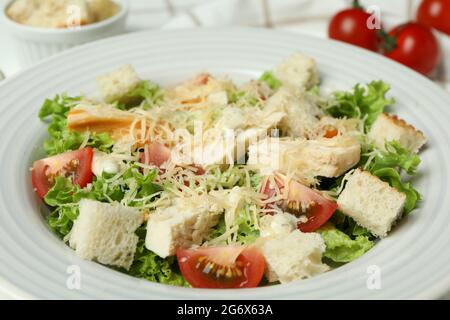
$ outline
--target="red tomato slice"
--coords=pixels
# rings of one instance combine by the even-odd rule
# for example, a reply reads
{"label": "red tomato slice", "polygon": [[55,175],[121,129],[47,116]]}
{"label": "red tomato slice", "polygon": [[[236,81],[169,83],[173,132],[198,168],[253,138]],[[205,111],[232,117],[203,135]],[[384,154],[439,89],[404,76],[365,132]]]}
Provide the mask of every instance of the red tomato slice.
{"label": "red tomato slice", "polygon": [[[140,162],[147,165],[153,165],[159,168],[166,162],[170,159],[171,155],[171,150],[163,144],[156,142],[152,142],[154,143],[149,144],[144,148],[144,152],[141,153],[140,158]],[[195,175],[202,175],[206,172],[201,166],[195,165],[189,165],[194,168]],[[189,185],[189,181],[185,181],[185,185]],[[161,173],[165,171],[164,169],[160,169]]]}
{"label": "red tomato slice", "polygon": [[325,198],[320,193],[305,186],[293,180],[289,182],[288,202],[294,204],[294,209],[299,208],[298,204],[308,207],[306,214],[308,220],[304,223],[299,222],[297,226],[302,232],[313,232],[319,228],[329,220],[338,207],[336,202]]}
{"label": "red tomato slice", "polygon": [[159,167],[163,164],[170,159],[171,153],[170,149],[164,145],[158,142],[153,142],[148,144],[141,155],[140,159],[141,163],[148,165],[153,165]]}
{"label": "red tomato slice", "polygon": [[88,147],[74,151],[70,151],[62,154],[39,160],[34,163],[32,170],[32,183],[38,195],[42,198],[46,195],[49,190],[53,185],[56,176],[62,176],[71,178],[72,182],[83,188],[89,183],[92,182],[93,176],[91,165],[92,167],[93,149]]}
{"label": "red tomato slice", "polygon": [[177,255],[178,263],[182,274],[187,281],[195,288],[247,288],[256,287],[261,280],[264,273],[265,265],[265,260],[261,253],[254,247],[247,248],[240,246],[224,246],[222,247],[213,247],[190,249],[177,249]]}
{"label": "red tomato slice", "polygon": [[[309,188],[294,180],[290,180],[287,198],[282,201],[281,205],[284,210],[291,211],[302,215],[305,214],[308,219],[306,223],[299,222],[297,226],[302,232],[312,232],[318,229],[329,220],[338,207],[337,203],[322,196],[319,192]],[[276,189],[271,184],[269,178],[266,179],[262,186],[261,192],[265,194],[270,198],[276,194]],[[280,175],[275,177],[275,181],[282,194],[285,186],[285,180],[283,176]],[[271,204],[272,208],[275,204]],[[307,211],[303,211],[304,208]]]}

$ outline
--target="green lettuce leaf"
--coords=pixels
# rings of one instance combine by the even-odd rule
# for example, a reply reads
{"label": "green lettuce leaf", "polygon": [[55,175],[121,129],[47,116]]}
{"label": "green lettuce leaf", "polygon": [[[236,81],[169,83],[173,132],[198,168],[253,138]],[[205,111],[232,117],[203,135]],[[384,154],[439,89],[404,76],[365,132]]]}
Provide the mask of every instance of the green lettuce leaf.
{"label": "green lettuce leaf", "polygon": [[364,119],[366,133],[378,116],[378,115],[382,113],[386,107],[394,104],[395,100],[392,98],[386,98],[386,95],[390,88],[389,85],[381,81],[371,81],[365,88],[358,84],[355,85],[352,91],[348,92],[340,91],[334,93],[334,98],[330,105],[326,106],[326,112],[333,117],[338,118],[346,117],[349,118],[359,118]]}
{"label": "green lettuce leaf", "polygon": [[374,243],[370,240],[368,236],[360,235],[357,236],[353,239],[348,235],[338,229],[330,228],[323,228],[318,231],[324,240],[326,247],[324,257],[328,258],[339,263],[344,263],[352,261],[358,258],[373,247]]}
{"label": "green lettuce leaf", "polygon": [[370,232],[370,231],[358,225],[351,217],[344,215],[341,211],[337,210],[333,215],[329,221],[339,230],[343,232],[353,238],[356,236],[366,236],[371,240],[375,238]]}
{"label": "green lettuce leaf", "polygon": [[386,151],[381,151],[376,157],[369,165],[368,170],[371,171],[376,171],[380,169],[387,168],[391,168],[395,169],[399,171],[403,171],[409,175],[413,175],[416,173],[417,169],[421,162],[419,156],[402,147],[398,141],[387,142],[385,146]]}
{"label": "green lettuce leaf", "polygon": [[79,212],[76,204],[82,196],[83,193],[79,187],[72,184],[71,180],[68,178],[60,177],[56,177],[54,186],[50,189],[44,198],[44,200],[48,205],[57,208],[48,216],[48,223],[51,229],[52,229],[59,235],[63,237],[69,233],[72,228],[74,220],[77,218]]}
{"label": "green lettuce leaf", "polygon": [[259,101],[255,96],[246,91],[238,90],[228,91],[228,99],[230,103],[234,104],[238,104],[239,106],[246,107],[253,107],[258,105]]}
{"label": "green lettuce leaf", "polygon": [[404,208],[404,212],[407,214],[409,213],[417,207],[417,203],[421,200],[421,195],[417,190],[412,187],[411,183],[407,182],[403,182],[399,173],[399,172],[392,168],[384,168],[373,171],[372,174],[378,177],[382,180],[389,183],[393,187],[399,191],[406,194],[406,200]]}
{"label": "green lettuce leaf", "polygon": [[366,155],[362,161],[366,162],[365,167],[368,171],[382,180],[388,183],[399,191],[406,194],[406,201],[404,211],[407,214],[417,207],[417,203],[421,200],[421,194],[414,188],[413,188],[410,182],[403,181],[401,173],[403,172],[408,175],[414,175],[421,161],[417,155],[404,148],[396,141],[386,143],[386,151],[377,152],[375,157],[370,161]]}
{"label": "green lettuce leaf", "polygon": [[225,233],[226,228],[225,221],[224,217],[222,216],[217,225],[212,228],[210,232],[206,238],[207,241],[209,241],[218,237]]}
{"label": "green lettuce leaf", "polygon": [[81,97],[72,97],[65,95],[57,95],[52,99],[46,99],[40,109],[39,114],[39,118],[42,120],[52,115],[56,115],[61,116],[65,118],[73,105],[77,102],[81,100]]}
{"label": "green lettuce leaf", "polygon": [[56,177],[54,186],[48,192],[44,198],[44,202],[55,209],[48,218],[48,224],[59,236],[64,236],[69,233],[78,214],[78,207],[77,203],[84,198],[103,202],[116,201],[120,202],[129,193],[136,193],[136,198],[127,205],[138,207],[145,203],[140,199],[162,190],[161,186],[153,183],[157,171],[153,170],[145,175],[139,172],[139,169],[133,166],[124,173],[123,178],[112,183],[108,181],[109,176],[105,174],[101,177],[97,177],[92,181],[91,186],[81,189],[78,185],[74,185],[69,178],[60,177]]}
{"label": "green lettuce leaf", "polygon": [[[58,208],[49,215],[48,224],[59,236],[63,237],[69,233],[79,213],[77,202],[84,198],[88,198],[101,201],[105,199],[101,189],[104,185],[104,178],[94,182],[93,190],[81,189],[77,186],[73,185],[68,178],[57,177],[56,182],[52,189],[48,192],[44,199],[46,203]],[[176,261],[175,257],[170,257],[166,259],[160,258],[154,253],[145,248],[145,226],[141,226],[136,232],[139,237],[139,241],[132,266],[128,273],[126,270],[120,270],[136,277],[143,278],[152,281],[180,286],[186,286],[188,285],[177,269]],[[151,180],[151,175],[139,177],[141,184]],[[119,191],[115,188],[106,188],[110,197],[114,197],[115,192]],[[120,200],[119,193],[116,200]]]}
{"label": "green lettuce leaf", "polygon": [[273,90],[277,90],[282,85],[281,81],[276,78],[271,71],[267,71],[263,73],[259,79],[259,80],[264,82]]}
{"label": "green lettuce leaf", "polygon": [[[65,151],[77,150],[85,140],[85,134],[73,131],[67,131],[67,119],[59,116],[54,116],[52,121],[48,128],[49,137],[44,142],[44,150],[48,156],[64,153]],[[95,148],[101,151],[110,153],[114,142],[108,133],[90,133],[87,146]]]}
{"label": "green lettuce leaf", "polygon": [[259,230],[256,228],[254,219],[250,211],[248,206],[244,206],[238,213],[238,216],[235,223],[239,226],[237,233],[237,240],[241,243],[246,244],[250,244],[256,241],[257,238],[259,238],[260,234]]}
{"label": "green lettuce leaf", "polygon": [[158,85],[150,81],[141,81],[136,88],[132,89],[128,94],[129,97],[138,98],[142,99],[145,103],[141,106],[146,110],[151,108],[161,102],[164,98],[164,92],[162,88]]}
{"label": "green lettuce leaf", "polygon": [[145,239],[146,229],[144,225],[135,232],[139,237],[139,239],[133,263],[130,269],[127,273],[135,277],[142,278],[150,281],[179,286],[190,286],[182,276],[178,269],[176,257],[172,256],[164,259],[158,256],[153,252],[145,248]]}
{"label": "green lettuce leaf", "polygon": [[[238,211],[236,221],[236,225],[238,225],[237,236],[237,242],[244,244],[250,244],[256,241],[256,239],[260,237],[260,231],[256,228],[255,223],[248,206],[243,206],[245,207]],[[213,227],[207,238],[208,241],[216,238],[220,236],[225,233],[226,229],[225,221],[223,215],[217,225]]]}

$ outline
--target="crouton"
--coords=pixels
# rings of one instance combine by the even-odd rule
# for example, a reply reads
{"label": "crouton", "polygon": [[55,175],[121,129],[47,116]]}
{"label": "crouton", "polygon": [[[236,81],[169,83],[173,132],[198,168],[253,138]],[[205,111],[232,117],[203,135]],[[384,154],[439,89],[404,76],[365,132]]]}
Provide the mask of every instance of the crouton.
{"label": "crouton", "polygon": [[[82,0],[47,0],[43,1],[27,0],[12,1],[14,2],[7,8],[7,15],[13,20],[21,24],[37,27],[52,28],[65,28],[70,27],[73,25],[85,25],[94,22],[94,19],[87,5],[86,1]],[[73,13],[79,13],[79,19],[72,13],[74,19],[70,20],[71,16],[68,14],[70,7],[77,8],[77,12]]]}
{"label": "crouton", "polygon": [[310,277],[328,271],[330,267],[321,262],[323,252],[325,251],[325,244],[321,236],[317,233],[303,233],[298,230],[295,230],[287,234],[283,234],[271,237],[260,238],[257,244],[261,251],[266,261],[266,276],[269,282],[279,281],[282,283],[286,283]]}
{"label": "crouton", "polygon": [[339,196],[337,201],[340,211],[354,219],[357,224],[367,229],[374,235],[380,237],[385,237],[392,227],[394,223],[402,214],[407,195],[398,191],[387,183],[372,175],[369,172],[357,169],[348,179],[344,189]]}
{"label": "crouton", "polygon": [[127,64],[109,73],[102,76],[97,77],[97,85],[101,92],[103,97],[104,101],[110,103],[110,102],[128,100],[127,94],[139,84],[140,79],[134,69],[131,65]]}
{"label": "crouton", "polygon": [[71,247],[75,249],[76,254],[82,258],[88,260],[94,260],[106,265],[110,265],[129,269],[133,261],[138,240],[138,236],[135,233],[136,229],[143,223],[143,215],[137,208],[125,207],[117,203],[104,203],[86,199],[79,201],[79,215],[75,221],[69,237],[69,243]]}
{"label": "crouton", "polygon": [[319,83],[319,74],[314,59],[306,56],[299,53],[295,53],[289,57],[275,68],[274,73],[275,77],[281,81],[283,85],[288,86],[294,88],[299,88],[308,89],[315,85]]}
{"label": "crouton", "polygon": [[286,88],[282,87],[272,96],[268,99],[264,110],[267,112],[282,112],[286,114],[277,125],[285,135],[296,137],[307,138],[313,135],[319,122],[319,118],[323,115],[323,111],[311,100],[305,95],[295,93]]}
{"label": "crouton", "polygon": [[372,126],[368,134],[369,139],[371,139],[377,147],[383,150],[385,149],[385,143],[395,140],[399,142],[401,146],[415,153],[417,153],[426,142],[426,138],[423,133],[402,119],[401,119],[396,116],[385,113],[381,113]]}

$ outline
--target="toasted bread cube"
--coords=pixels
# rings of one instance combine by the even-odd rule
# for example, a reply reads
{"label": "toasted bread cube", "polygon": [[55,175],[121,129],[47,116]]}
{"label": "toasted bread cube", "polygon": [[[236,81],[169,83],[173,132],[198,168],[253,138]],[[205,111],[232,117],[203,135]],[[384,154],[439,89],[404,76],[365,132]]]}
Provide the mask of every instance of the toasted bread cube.
{"label": "toasted bread cube", "polygon": [[283,85],[295,88],[303,88],[308,89],[315,85],[319,83],[319,74],[317,70],[315,61],[311,58],[299,53],[295,53],[289,57],[281,63],[275,68],[274,73],[275,77],[281,81]]}
{"label": "toasted bread cube", "polygon": [[64,28],[81,25],[85,25],[94,22],[93,17],[85,0],[48,0],[44,1],[28,0],[13,1],[7,9],[7,13],[10,18],[16,22],[30,26],[50,28]]}
{"label": "toasted bread cube", "polygon": [[103,98],[105,102],[110,102],[119,101],[126,98],[127,94],[139,84],[140,79],[134,69],[131,65],[127,64],[105,75],[97,77],[97,86],[101,91]]}
{"label": "toasted bread cube", "polygon": [[386,113],[381,113],[372,126],[368,134],[368,136],[374,143],[377,147],[383,150],[385,149],[385,143],[395,140],[399,142],[401,146],[415,153],[417,153],[426,142],[426,138],[423,133],[402,119],[401,119],[394,115],[390,115]]}
{"label": "toasted bread cube", "polygon": [[313,135],[319,122],[319,118],[323,116],[323,112],[313,101],[303,94],[298,94],[285,87],[282,87],[272,96],[268,99],[264,110],[267,112],[281,112],[285,114],[279,122],[278,125],[282,132],[289,136],[304,138],[308,138]]}
{"label": "toasted bread cube", "polygon": [[385,237],[391,229],[393,224],[402,214],[407,195],[398,191],[387,183],[374,176],[368,172],[358,168],[348,179],[344,189],[339,196],[337,202],[341,211],[355,220],[357,224],[367,229],[374,235],[380,237]]}
{"label": "toasted bread cube", "polygon": [[88,260],[94,260],[106,265],[110,265],[129,269],[133,261],[134,255],[139,237],[135,233],[136,229],[143,223],[143,214],[138,209],[124,206],[118,203],[104,203],[86,199],[79,201],[79,215],[75,221],[70,234],[69,243],[71,247],[75,249],[76,254],[82,258]]}
{"label": "toasted bread cube", "polygon": [[286,283],[310,277],[328,271],[329,267],[321,261],[323,252],[325,251],[325,244],[321,236],[317,233],[303,233],[298,230],[295,230],[287,234],[283,234],[261,238],[257,241],[257,245],[260,249],[266,261],[266,276],[269,282],[279,281],[282,283]]}

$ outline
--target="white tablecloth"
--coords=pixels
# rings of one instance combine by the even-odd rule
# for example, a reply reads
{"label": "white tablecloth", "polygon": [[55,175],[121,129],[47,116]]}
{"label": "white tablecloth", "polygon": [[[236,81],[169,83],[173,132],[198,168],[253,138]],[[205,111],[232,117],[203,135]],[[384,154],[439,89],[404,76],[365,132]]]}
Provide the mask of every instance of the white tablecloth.
{"label": "white tablecloth", "polygon": [[[154,28],[180,28],[226,26],[254,26],[309,34],[326,38],[328,21],[335,12],[349,5],[351,1],[341,0],[204,0],[131,0],[131,9],[127,28],[129,32]],[[379,5],[384,26],[388,28],[414,18],[416,9],[421,0],[361,0],[362,5]],[[0,24],[0,68],[7,77],[21,70],[20,66],[13,48],[10,44],[9,36]],[[439,71],[433,78],[436,83],[450,91],[450,37],[439,34],[444,59]],[[0,289],[0,298],[8,298],[7,294]]]}

